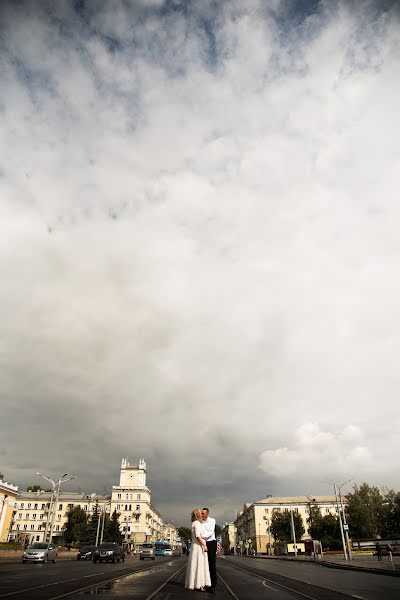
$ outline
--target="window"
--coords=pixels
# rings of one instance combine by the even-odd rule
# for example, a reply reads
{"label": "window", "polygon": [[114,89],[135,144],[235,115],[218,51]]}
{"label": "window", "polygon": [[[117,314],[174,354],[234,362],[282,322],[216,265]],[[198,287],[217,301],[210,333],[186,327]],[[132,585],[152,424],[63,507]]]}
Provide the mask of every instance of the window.
{"label": "window", "polygon": [[84,505],[84,511],[87,511],[88,509],[88,505]]}
{"label": "window", "polygon": [[41,520],[44,518],[44,514],[40,514],[39,517],[40,521]]}
{"label": "window", "polygon": [[38,531],[41,531],[42,526],[39,524],[38,527]]}
{"label": "window", "polygon": [[128,509],[128,505],[126,503],[125,505],[125,511],[129,510]]}
{"label": "window", "polygon": [[117,504],[117,511],[121,510],[120,509],[120,504]]}
{"label": "window", "polygon": [[32,516],[32,519],[35,520],[37,515],[36,514],[35,512]]}
{"label": "window", "polygon": [[42,503],[42,507],[41,505],[42,510],[44,510],[46,506],[45,503]]}
{"label": "window", "polygon": [[[63,506],[63,504],[59,504],[59,506],[58,510],[62,510]],[[68,505],[71,506],[72,508],[72,505]]]}
{"label": "window", "polygon": [[20,530],[20,526],[18,523],[16,526],[16,530],[19,531]]}
{"label": "window", "polygon": [[58,514],[57,519],[59,522],[61,519],[62,515],[60,514]]}
{"label": "window", "polygon": [[31,503],[28,503],[28,504],[27,508],[30,509],[31,507]]}
{"label": "window", "polygon": [[120,501],[121,497],[121,493],[118,493],[117,497]]}
{"label": "window", "polygon": [[141,498],[141,494],[137,494],[137,500],[140,500]]}
{"label": "window", "polygon": [[137,515],[135,516],[136,522],[139,522],[140,518],[140,515]]}
{"label": "window", "polygon": [[36,541],[40,541],[40,536],[37,535],[36,537]]}
{"label": "window", "polygon": [[126,494],[126,500],[129,500],[129,494]]}
{"label": "window", "polygon": [[308,514],[309,514],[309,509],[307,508],[305,508],[305,513]]}
{"label": "window", "polygon": [[56,525],[56,531],[59,531],[60,529],[59,525]]}
{"label": "window", "polygon": [[325,511],[327,514],[330,514],[330,509],[328,508],[326,508]]}
{"label": "window", "polygon": [[38,505],[36,502],[34,505],[34,509],[37,510],[38,506]]}
{"label": "window", "polygon": [[129,511],[133,510],[132,509],[132,505],[130,503],[129,505]]}
{"label": "window", "polygon": [[27,524],[24,524],[24,529],[26,532],[27,528]]}
{"label": "window", "polygon": [[24,507],[24,503],[21,503],[20,508],[23,509]]}
{"label": "window", "polygon": [[18,515],[18,519],[22,519],[22,513],[19,513]]}
{"label": "window", "polygon": [[34,530],[34,524],[31,524],[30,529],[33,530]]}
{"label": "window", "polygon": [[140,511],[140,504],[137,504],[136,506],[136,510],[139,511]]}

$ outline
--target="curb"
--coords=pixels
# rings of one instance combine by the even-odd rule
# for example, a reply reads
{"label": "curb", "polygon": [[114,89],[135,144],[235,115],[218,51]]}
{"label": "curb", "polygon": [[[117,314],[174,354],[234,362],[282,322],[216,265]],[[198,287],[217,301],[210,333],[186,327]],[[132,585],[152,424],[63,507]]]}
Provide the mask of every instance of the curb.
{"label": "curb", "polygon": [[338,563],[330,562],[325,562],[322,560],[315,561],[313,560],[300,560],[287,557],[268,557],[256,556],[254,557],[248,557],[264,560],[280,560],[299,563],[306,564],[313,564],[317,566],[334,569],[349,570],[361,572],[365,572],[375,574],[390,575],[388,576],[400,577],[400,570],[385,569],[383,568],[379,569],[372,567],[367,567],[352,565],[347,565]]}

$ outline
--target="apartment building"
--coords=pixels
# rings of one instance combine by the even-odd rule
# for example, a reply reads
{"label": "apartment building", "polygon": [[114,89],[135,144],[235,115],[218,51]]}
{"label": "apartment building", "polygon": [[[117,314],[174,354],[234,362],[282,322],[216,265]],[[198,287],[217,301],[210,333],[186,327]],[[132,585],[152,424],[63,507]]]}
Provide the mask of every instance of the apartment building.
{"label": "apartment building", "polygon": [[52,529],[52,538],[55,543],[61,543],[67,520],[69,511],[78,506],[89,515],[93,513],[97,504],[99,511],[107,510],[110,500],[109,496],[98,496],[94,493],[89,495],[84,493],[64,492],[59,493],[57,502],[51,491],[39,491],[37,492],[20,492],[15,504],[13,518],[7,537],[8,541],[15,541],[27,543],[41,542],[48,538]]}
{"label": "apartment building", "polygon": [[18,496],[18,487],[2,480],[0,480],[0,542],[5,542],[7,541]]}
{"label": "apartment building", "polygon": [[319,507],[322,517],[328,514],[337,515],[337,508],[335,496],[295,496],[291,497],[271,497],[252,503],[246,503],[233,524],[236,529],[236,540],[235,549],[247,549],[254,550],[258,553],[273,554],[274,539],[271,533],[271,528],[272,518],[274,513],[289,510],[300,515],[302,518],[305,530],[303,541],[310,538],[308,526],[308,518],[311,505]]}
{"label": "apartment building", "polygon": [[115,510],[120,514],[119,518],[124,539],[124,545],[131,550],[145,542],[153,542],[157,540],[165,540],[166,531],[163,519],[161,515],[151,502],[152,494],[146,483],[147,469],[145,461],[142,457],[137,465],[130,465],[128,459],[124,457],[121,464],[119,486],[112,486],[111,503],[111,513]]}
{"label": "apartment building", "polygon": [[[79,505],[89,516],[96,508],[103,514],[107,513],[111,516],[115,509],[119,515],[120,527],[126,549],[132,550],[143,542],[153,542],[157,540],[176,542],[178,535],[176,528],[171,523],[165,524],[161,515],[151,502],[151,492],[146,483],[147,471],[145,459],[140,459],[138,465],[130,465],[128,459],[124,457],[121,464],[119,485],[112,487],[111,496],[70,492],[59,492],[56,498],[51,492],[40,491],[36,492],[21,492],[17,494],[17,488],[0,482],[0,518],[4,521],[3,536],[5,540],[29,543],[48,539],[51,531],[54,543],[62,543],[69,511]],[[3,509],[7,505],[7,512]]]}

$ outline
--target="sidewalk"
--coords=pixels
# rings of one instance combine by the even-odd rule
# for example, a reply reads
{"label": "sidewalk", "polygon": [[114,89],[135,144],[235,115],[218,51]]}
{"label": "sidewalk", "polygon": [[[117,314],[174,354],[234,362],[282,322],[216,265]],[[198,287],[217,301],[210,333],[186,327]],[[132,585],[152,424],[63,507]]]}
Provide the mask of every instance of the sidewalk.
{"label": "sidewalk", "polygon": [[307,558],[303,555],[298,557],[268,556],[255,556],[256,559],[275,560],[281,560],[311,563],[322,567],[354,570],[389,575],[400,576],[400,556],[394,556],[391,563],[386,555],[382,557],[382,561],[378,561],[377,556],[372,555],[362,555],[352,554],[352,560],[345,561],[342,554],[335,555],[325,554],[322,559],[311,559]]}

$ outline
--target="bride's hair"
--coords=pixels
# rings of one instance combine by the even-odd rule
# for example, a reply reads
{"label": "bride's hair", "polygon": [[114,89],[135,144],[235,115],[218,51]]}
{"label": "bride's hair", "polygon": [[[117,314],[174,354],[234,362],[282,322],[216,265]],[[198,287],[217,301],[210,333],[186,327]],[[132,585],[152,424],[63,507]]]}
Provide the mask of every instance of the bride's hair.
{"label": "bride's hair", "polygon": [[200,519],[202,514],[200,509],[194,509],[191,514],[191,521],[193,522]]}

